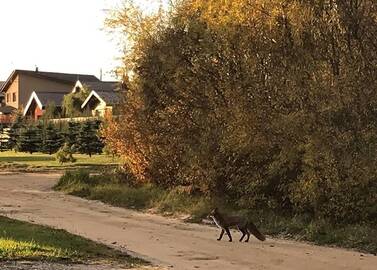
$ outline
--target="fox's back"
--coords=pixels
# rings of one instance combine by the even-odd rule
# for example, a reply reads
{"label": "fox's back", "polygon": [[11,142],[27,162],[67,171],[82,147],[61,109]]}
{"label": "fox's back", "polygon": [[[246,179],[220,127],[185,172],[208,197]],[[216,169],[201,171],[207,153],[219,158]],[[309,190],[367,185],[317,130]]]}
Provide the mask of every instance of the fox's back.
{"label": "fox's back", "polygon": [[214,215],[214,220],[217,226],[222,227],[224,228],[245,226],[247,223],[247,221],[243,218],[239,216],[226,216],[216,215],[215,217]]}

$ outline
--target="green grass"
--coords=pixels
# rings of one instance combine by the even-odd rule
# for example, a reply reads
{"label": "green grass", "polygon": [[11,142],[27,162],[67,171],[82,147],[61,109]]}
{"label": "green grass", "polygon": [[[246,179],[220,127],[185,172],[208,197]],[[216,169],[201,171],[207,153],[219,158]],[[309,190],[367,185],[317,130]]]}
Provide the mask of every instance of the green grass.
{"label": "green grass", "polygon": [[94,200],[99,200],[110,204],[116,206],[140,210],[149,209],[153,208],[156,212],[165,214],[185,214],[190,213],[192,216],[191,220],[196,221],[200,220],[207,215],[210,209],[210,204],[208,200],[202,196],[189,194],[184,189],[176,188],[168,190],[149,184],[135,186],[130,183],[126,176],[118,175],[114,174],[90,175],[87,170],[80,170],[76,171],[68,171],[61,177],[58,183],[55,187],[55,190],[63,191],[66,193]]}
{"label": "green grass", "polygon": [[78,160],[75,163],[59,164],[59,162],[55,160],[55,156],[41,153],[35,153],[31,154],[27,153],[17,153],[13,151],[7,151],[5,152],[0,152],[0,169],[7,170],[30,171],[57,170],[63,170],[75,168],[89,168],[93,170],[101,170],[104,166],[108,167],[110,166],[115,167],[119,164],[119,160],[117,158],[113,159],[111,156],[105,155],[94,155],[90,157],[86,155],[78,154],[73,155]]}
{"label": "green grass", "polygon": [[210,199],[197,194],[191,194],[182,188],[164,189],[151,185],[136,185],[126,176],[112,174],[91,176],[84,170],[65,172],[55,187],[56,190],[64,191],[69,194],[91,199],[99,200],[112,205],[140,210],[148,210],[152,208],[158,213],[173,215],[178,214],[187,214],[191,217],[186,221],[201,222],[215,205],[226,212],[237,212],[252,219],[263,232],[271,236],[311,242],[320,245],[335,246],[354,249],[375,254],[377,253],[377,228],[371,224],[345,225],[333,225],[325,220],[313,220],[307,216],[289,216],[264,210],[250,211],[243,211],[219,199]]}
{"label": "green grass", "polygon": [[67,233],[66,231],[53,229],[43,226],[31,224],[15,220],[0,216],[0,260],[37,260],[57,262],[71,262],[75,263],[82,262],[107,262],[105,263],[115,262],[130,266],[144,264],[141,260],[133,258],[121,252],[78,236]]}
{"label": "green grass", "polygon": [[251,215],[269,235],[281,238],[291,239],[301,241],[306,241],[321,245],[348,248],[377,255],[377,228],[372,224],[361,224],[343,225],[341,224],[335,225],[325,220],[314,220],[308,217],[298,215],[290,217],[276,214],[266,211],[258,211],[259,213],[255,213]]}

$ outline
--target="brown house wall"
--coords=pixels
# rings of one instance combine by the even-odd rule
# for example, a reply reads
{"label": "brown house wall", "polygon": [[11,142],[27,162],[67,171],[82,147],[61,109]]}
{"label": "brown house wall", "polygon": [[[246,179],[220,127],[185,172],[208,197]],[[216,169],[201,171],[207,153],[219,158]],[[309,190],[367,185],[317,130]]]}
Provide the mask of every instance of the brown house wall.
{"label": "brown house wall", "polygon": [[[13,107],[17,109],[19,108],[19,102],[18,104],[19,98],[19,75],[17,75],[9,87],[5,94],[5,103],[8,105]],[[13,99],[13,93],[17,94],[16,95],[16,102],[13,102],[12,97]]]}
{"label": "brown house wall", "polygon": [[23,109],[28,101],[33,91],[44,92],[50,91],[68,93],[72,90],[73,84],[60,83],[46,79],[38,78],[22,74],[21,73],[19,83],[19,101],[18,108]]}

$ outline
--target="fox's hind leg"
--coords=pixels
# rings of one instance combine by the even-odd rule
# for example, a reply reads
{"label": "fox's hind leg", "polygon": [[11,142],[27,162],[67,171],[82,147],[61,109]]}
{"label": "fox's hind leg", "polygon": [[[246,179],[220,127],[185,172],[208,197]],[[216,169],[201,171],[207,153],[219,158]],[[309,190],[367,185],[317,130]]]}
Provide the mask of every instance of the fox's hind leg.
{"label": "fox's hind leg", "polygon": [[216,240],[220,241],[222,238],[224,234],[225,230],[223,228],[218,239]]}
{"label": "fox's hind leg", "polygon": [[245,228],[238,228],[241,233],[242,231],[242,236],[239,241],[242,242],[243,238],[247,235],[247,229]]}
{"label": "fox's hind leg", "polygon": [[232,237],[230,233],[229,228],[225,228],[225,230],[229,238],[229,242],[232,242]]}
{"label": "fox's hind leg", "polygon": [[246,238],[245,242],[249,242],[250,234],[249,230],[247,228],[245,229],[247,234],[247,240]]}

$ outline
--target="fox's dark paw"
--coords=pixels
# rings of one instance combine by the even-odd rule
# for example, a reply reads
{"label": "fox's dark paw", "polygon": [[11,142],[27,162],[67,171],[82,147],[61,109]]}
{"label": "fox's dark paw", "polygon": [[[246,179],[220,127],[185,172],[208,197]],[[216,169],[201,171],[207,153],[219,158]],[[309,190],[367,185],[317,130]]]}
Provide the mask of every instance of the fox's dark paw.
{"label": "fox's dark paw", "polygon": [[232,240],[229,240],[229,242],[232,242]]}
{"label": "fox's dark paw", "polygon": [[217,241],[220,241],[222,239],[217,239]]}

